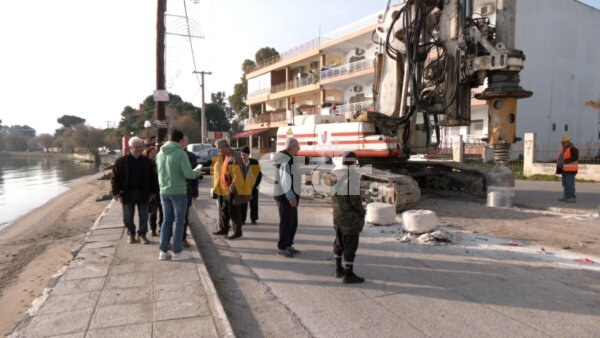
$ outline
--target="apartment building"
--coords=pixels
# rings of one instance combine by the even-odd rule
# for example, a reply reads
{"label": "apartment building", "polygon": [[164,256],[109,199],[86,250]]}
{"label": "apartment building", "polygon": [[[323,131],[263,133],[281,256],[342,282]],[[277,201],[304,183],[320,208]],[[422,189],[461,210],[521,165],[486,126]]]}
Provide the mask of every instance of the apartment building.
{"label": "apartment building", "polygon": [[373,103],[372,87],[374,78],[374,59],[377,45],[372,41],[372,33],[376,27],[378,14],[374,14],[324,36],[318,37],[259,64],[246,75],[248,86],[247,102],[249,106],[260,105],[260,113],[245,120],[245,131],[233,137],[248,138],[253,154],[267,153],[275,150],[277,127],[285,126],[298,115],[320,115],[339,114],[371,107]]}

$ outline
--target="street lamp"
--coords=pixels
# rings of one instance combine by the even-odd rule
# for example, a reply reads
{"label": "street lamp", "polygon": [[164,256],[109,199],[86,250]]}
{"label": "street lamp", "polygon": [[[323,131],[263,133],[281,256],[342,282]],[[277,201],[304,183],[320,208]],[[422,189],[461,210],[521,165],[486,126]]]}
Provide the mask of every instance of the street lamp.
{"label": "street lamp", "polygon": [[144,128],[146,128],[147,132],[147,139],[151,138],[149,136],[150,129],[149,129],[152,125],[152,123],[148,120],[147,119],[144,123]]}

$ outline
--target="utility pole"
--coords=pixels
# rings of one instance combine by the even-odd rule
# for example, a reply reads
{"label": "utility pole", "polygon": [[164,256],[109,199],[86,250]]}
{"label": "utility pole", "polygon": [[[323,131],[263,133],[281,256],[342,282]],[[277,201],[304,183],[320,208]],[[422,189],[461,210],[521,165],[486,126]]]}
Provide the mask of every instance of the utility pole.
{"label": "utility pole", "polygon": [[[166,33],[165,22],[165,15],[167,3],[167,0],[157,0],[157,20],[156,59],[156,91],[165,91],[165,37]],[[163,100],[157,99],[155,94],[156,108],[156,117],[158,121],[165,121],[165,103]],[[157,127],[157,143],[160,144],[165,140],[166,129],[161,125]]]}
{"label": "utility pole", "polygon": [[210,75],[213,73],[209,71],[195,71],[192,73],[196,74],[200,74],[201,76],[201,91],[202,89],[201,96],[202,101],[201,116],[201,142],[203,143],[207,143],[207,138],[208,134],[206,117],[205,110],[205,88],[204,75]]}

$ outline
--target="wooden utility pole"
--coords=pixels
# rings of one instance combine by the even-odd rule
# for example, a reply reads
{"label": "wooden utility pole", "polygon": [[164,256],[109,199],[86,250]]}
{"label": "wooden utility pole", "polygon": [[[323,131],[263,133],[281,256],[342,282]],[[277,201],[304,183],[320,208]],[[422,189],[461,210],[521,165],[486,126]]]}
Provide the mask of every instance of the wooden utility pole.
{"label": "wooden utility pole", "polygon": [[204,75],[210,75],[213,73],[209,71],[195,71],[192,73],[196,74],[200,74],[201,76],[201,98],[202,102],[201,113],[201,142],[204,143],[208,143],[208,134],[206,117],[205,110],[205,88]]}
{"label": "wooden utility pole", "polygon": [[[165,16],[167,1],[165,0],[157,0],[157,25],[156,54],[156,90],[165,90],[165,37],[166,33],[165,22]],[[165,111],[165,102],[157,99],[156,104],[156,119],[162,122],[166,120]],[[157,141],[160,145],[166,140],[166,130],[162,124],[157,129]]]}

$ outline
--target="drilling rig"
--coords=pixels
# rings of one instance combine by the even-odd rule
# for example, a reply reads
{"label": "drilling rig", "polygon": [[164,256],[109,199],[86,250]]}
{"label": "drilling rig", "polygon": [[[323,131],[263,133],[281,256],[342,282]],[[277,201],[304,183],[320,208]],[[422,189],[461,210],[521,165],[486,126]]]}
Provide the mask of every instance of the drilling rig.
{"label": "drilling rig", "polygon": [[[514,47],[515,0],[496,0],[496,25],[486,17],[474,14],[473,0],[408,0],[392,7],[389,1],[373,35],[380,44],[375,59],[375,79],[373,89],[374,109],[353,112],[344,116],[333,116],[324,123],[292,124],[278,129],[278,150],[282,149],[286,137],[295,137],[300,141],[301,149],[298,155],[307,159],[303,172],[309,172],[315,186],[333,167],[332,160],[346,151],[353,151],[358,155],[360,166],[369,165],[371,171],[362,173],[360,181],[361,193],[367,202],[379,201],[396,205],[397,210],[410,209],[418,203],[422,191],[449,196],[488,197],[488,204],[506,207],[502,192],[514,187],[514,175],[506,166],[511,145],[519,140],[516,135],[517,99],[530,97],[533,93],[520,87],[519,73],[523,69],[525,54]],[[489,173],[458,163],[408,160],[411,155],[424,153],[439,144],[441,127],[469,126],[471,122],[471,90],[485,84],[487,88],[474,96],[487,102],[489,116],[488,137],[482,141],[493,150],[495,166]]]}

